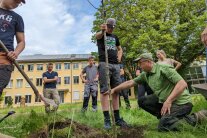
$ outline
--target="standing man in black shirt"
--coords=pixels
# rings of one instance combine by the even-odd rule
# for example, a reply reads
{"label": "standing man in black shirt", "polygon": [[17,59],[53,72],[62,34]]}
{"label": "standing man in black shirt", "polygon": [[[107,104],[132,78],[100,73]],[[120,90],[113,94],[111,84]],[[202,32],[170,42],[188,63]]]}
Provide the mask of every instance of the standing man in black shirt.
{"label": "standing man in black shirt", "polygon": [[[120,80],[120,69],[119,62],[121,61],[122,55],[123,52],[118,38],[116,35],[112,34],[115,27],[116,21],[116,20],[112,18],[108,18],[106,21],[106,24],[102,24],[100,27],[101,31],[96,34],[97,44],[98,47],[99,61],[98,71],[99,73],[100,91],[101,95],[101,103],[104,116],[104,127],[105,129],[109,129],[111,128],[111,124],[109,112],[109,96],[105,94],[104,93],[108,91],[106,69],[105,55],[104,34],[105,30],[106,32],[106,45],[108,54],[109,68],[110,85],[112,89],[113,88],[117,86],[121,83]],[[112,102],[114,113],[115,121],[116,125],[123,127],[128,127],[127,123],[121,118],[120,119],[119,110],[119,94],[114,94],[113,96],[112,94],[113,104]]]}
{"label": "standing man in black shirt", "polygon": [[[49,69],[45,72],[44,72],[42,76],[43,76],[44,89],[43,91],[44,97],[49,99],[53,99],[58,106],[60,102],[60,99],[56,86],[58,79],[58,73],[54,71],[53,70],[53,65],[52,63],[48,63],[47,69]],[[55,107],[52,107],[55,109],[50,110],[50,105],[45,105],[45,109],[46,113],[48,113],[52,111],[56,111],[58,107],[59,106]]]}

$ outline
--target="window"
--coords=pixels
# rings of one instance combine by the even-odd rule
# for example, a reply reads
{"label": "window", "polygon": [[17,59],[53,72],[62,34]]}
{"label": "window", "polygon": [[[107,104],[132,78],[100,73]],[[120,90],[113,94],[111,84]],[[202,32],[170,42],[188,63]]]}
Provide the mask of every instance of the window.
{"label": "window", "polygon": [[82,65],[81,69],[82,67],[82,69],[86,67],[88,64],[89,63],[83,62]]}
{"label": "window", "polygon": [[73,76],[73,83],[75,84],[79,84],[79,76]]}
{"label": "window", "polygon": [[24,70],[24,65],[21,64],[19,65],[22,70]]}
{"label": "window", "polygon": [[64,84],[70,84],[70,77],[68,76],[66,77],[64,77]]}
{"label": "window", "polygon": [[56,70],[61,70],[61,63],[56,63],[55,66],[56,66]]}
{"label": "window", "polygon": [[11,96],[5,96],[4,104],[6,105],[10,103],[9,102],[13,101],[12,100]]}
{"label": "window", "polygon": [[21,96],[17,95],[19,96],[15,96],[15,104],[19,104],[21,101]]}
{"label": "window", "polygon": [[34,69],[34,65],[33,64],[29,64],[28,67],[28,71],[33,71]]}
{"label": "window", "polygon": [[42,78],[36,78],[36,86],[42,86]]}
{"label": "window", "polygon": [[61,83],[61,77],[58,77],[58,79],[57,84],[60,85]]}
{"label": "window", "polygon": [[25,103],[31,103],[31,95],[25,95]]}
{"label": "window", "polygon": [[22,88],[23,83],[23,79],[17,79],[16,87],[18,88]]}
{"label": "window", "polygon": [[60,98],[60,103],[64,103],[64,91],[58,91]]}
{"label": "window", "polygon": [[[26,86],[27,87],[31,87],[27,81]],[[33,82],[33,80],[34,79],[30,78],[30,81]]]}
{"label": "window", "polygon": [[79,69],[79,64],[77,63],[73,63],[73,69]]}
{"label": "window", "polygon": [[12,88],[13,86],[13,80],[10,80],[6,88]]}
{"label": "window", "polygon": [[64,63],[64,69],[66,70],[70,69],[70,63]]}
{"label": "window", "polygon": [[79,100],[80,98],[79,91],[74,91],[73,94],[73,100]]}
{"label": "window", "polygon": [[37,64],[37,69],[38,71],[42,71],[43,69],[43,65],[41,64]]}
{"label": "window", "polygon": [[35,94],[35,102],[41,102],[40,96],[39,99]]}

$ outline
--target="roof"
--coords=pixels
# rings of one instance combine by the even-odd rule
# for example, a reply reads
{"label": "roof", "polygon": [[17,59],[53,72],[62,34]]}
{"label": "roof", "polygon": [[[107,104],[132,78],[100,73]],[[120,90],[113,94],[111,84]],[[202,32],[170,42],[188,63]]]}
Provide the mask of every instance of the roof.
{"label": "roof", "polygon": [[88,60],[88,58],[92,55],[90,54],[64,54],[52,55],[48,55],[37,54],[33,55],[22,55],[16,60],[19,62],[37,62],[52,61],[75,61]]}

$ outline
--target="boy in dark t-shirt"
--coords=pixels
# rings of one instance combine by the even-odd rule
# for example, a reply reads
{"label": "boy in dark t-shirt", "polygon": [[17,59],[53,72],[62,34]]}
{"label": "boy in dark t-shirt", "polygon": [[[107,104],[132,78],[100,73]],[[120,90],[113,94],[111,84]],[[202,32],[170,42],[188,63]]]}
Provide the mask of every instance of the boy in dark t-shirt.
{"label": "boy in dark t-shirt", "polygon": [[[13,72],[13,68],[12,61],[13,61],[18,58],[19,55],[23,50],[25,46],[24,26],[24,23],[22,17],[13,11],[11,10],[17,8],[21,3],[25,3],[25,0],[1,0],[0,7],[0,39],[4,44],[9,51],[9,52],[7,55],[4,50],[0,48],[0,95],[2,94],[3,90],[7,85],[9,82],[11,75],[12,70]],[[17,44],[16,48],[14,50],[14,36],[16,36]]]}
{"label": "boy in dark t-shirt", "polygon": [[50,99],[54,100],[54,101],[57,105],[57,107],[53,107],[53,109],[50,109],[50,105],[45,105],[45,112],[48,113],[52,112],[57,111],[58,107],[58,106],[60,103],[60,99],[57,88],[56,89],[56,85],[58,80],[58,73],[54,71],[53,70],[53,65],[52,63],[48,63],[47,70],[47,71],[43,73],[42,78],[43,76],[43,81],[44,85],[43,92],[44,97]]}
{"label": "boy in dark t-shirt", "polygon": [[[101,103],[104,116],[104,127],[105,129],[109,129],[111,128],[111,124],[109,112],[109,96],[104,93],[108,91],[108,90],[106,70],[105,53],[104,36],[104,34],[105,30],[106,32],[106,45],[108,54],[109,70],[110,84],[111,88],[113,88],[117,86],[121,83],[120,80],[120,71],[119,62],[121,61],[122,55],[123,52],[118,38],[116,35],[112,34],[116,23],[115,19],[111,18],[110,18],[106,20],[106,24],[101,24],[101,29],[102,31],[97,33],[96,36],[98,49],[99,59],[99,64],[98,68],[99,76],[100,87],[101,97]],[[112,96],[113,102],[112,102],[114,113],[114,114],[116,125],[123,127],[128,127],[127,123],[122,119],[120,118],[119,111],[119,94],[117,94]]]}

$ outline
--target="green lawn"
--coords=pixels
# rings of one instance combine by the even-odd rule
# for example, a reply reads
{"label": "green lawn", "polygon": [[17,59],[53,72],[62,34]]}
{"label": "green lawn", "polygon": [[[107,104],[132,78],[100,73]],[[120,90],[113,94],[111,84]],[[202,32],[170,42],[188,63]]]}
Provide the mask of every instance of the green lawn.
{"label": "green lawn", "polygon": [[[64,120],[66,118],[74,118],[74,121],[87,125],[93,128],[103,129],[103,117],[102,113],[99,102],[99,108],[98,112],[87,111],[85,114],[81,113],[80,110],[82,105],[80,102],[75,104],[61,104],[57,114],[53,114],[49,116],[44,113],[44,106],[36,107],[14,108],[16,114],[4,120],[0,125],[0,132],[6,134],[11,135],[15,137],[21,138],[26,137],[31,133],[38,131],[43,128],[49,123],[56,121]],[[181,127],[181,132],[172,133],[172,132],[165,133],[157,132],[157,127],[158,121],[156,118],[140,109],[137,109],[137,104],[136,100],[131,100],[132,107],[131,111],[121,107],[121,115],[124,119],[127,122],[133,126],[145,126],[144,137],[149,138],[207,138],[207,123],[196,127],[189,126],[183,121]],[[194,105],[193,112],[203,109],[207,109],[207,101],[200,95],[194,95],[193,98],[193,103]],[[0,117],[2,117],[7,114],[7,112],[11,109],[8,108],[0,110]],[[122,101],[122,105],[125,106],[124,101]],[[91,101],[90,104],[91,106]]]}

